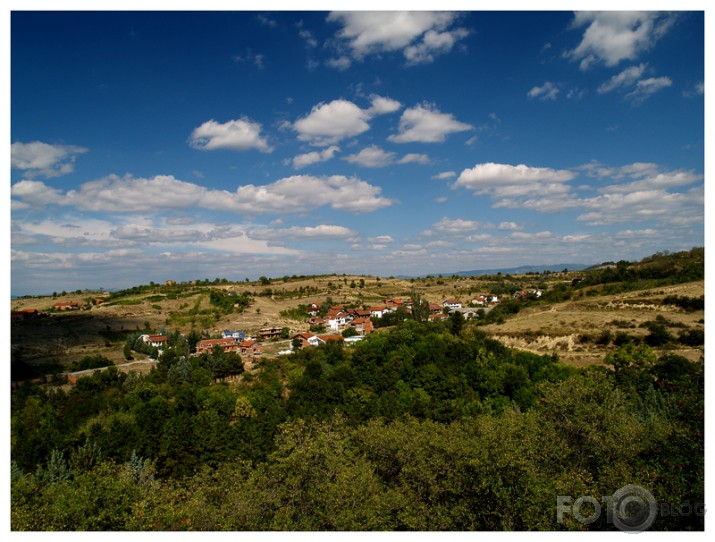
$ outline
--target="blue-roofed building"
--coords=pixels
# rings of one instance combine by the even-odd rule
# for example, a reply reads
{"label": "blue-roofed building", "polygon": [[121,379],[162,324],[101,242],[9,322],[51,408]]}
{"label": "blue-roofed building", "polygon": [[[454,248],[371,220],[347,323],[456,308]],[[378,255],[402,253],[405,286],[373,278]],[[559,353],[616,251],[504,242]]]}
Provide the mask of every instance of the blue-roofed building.
{"label": "blue-roofed building", "polygon": [[238,331],[224,330],[223,333],[223,338],[233,338],[235,339],[242,340],[246,339],[246,334],[242,331]]}

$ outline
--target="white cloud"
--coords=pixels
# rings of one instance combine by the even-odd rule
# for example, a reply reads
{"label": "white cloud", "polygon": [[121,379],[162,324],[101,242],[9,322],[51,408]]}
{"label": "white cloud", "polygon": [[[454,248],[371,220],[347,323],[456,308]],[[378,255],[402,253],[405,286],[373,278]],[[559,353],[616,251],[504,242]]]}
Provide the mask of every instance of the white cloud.
{"label": "white cloud", "polygon": [[464,38],[470,34],[465,28],[459,28],[454,30],[441,32],[430,30],[424,34],[422,41],[414,45],[405,48],[404,53],[408,65],[424,64],[433,62],[436,55],[444,54],[450,52],[457,41]]}
{"label": "white cloud", "polygon": [[638,81],[634,90],[625,96],[627,98],[632,99],[635,104],[640,104],[654,94],[662,89],[672,86],[672,81],[669,77],[661,76],[663,77],[651,78]]}
{"label": "white cloud", "polygon": [[388,152],[374,145],[362,149],[359,153],[349,155],[343,159],[350,163],[357,164],[364,167],[375,168],[384,167],[394,162],[395,152]]}
{"label": "white cloud", "polygon": [[482,223],[476,221],[460,219],[450,219],[444,216],[441,220],[433,224],[433,228],[438,232],[446,234],[461,234],[466,232],[475,230],[482,226]]}
{"label": "white cloud", "polygon": [[369,241],[373,243],[378,243],[383,244],[388,243],[392,243],[394,242],[394,238],[392,236],[388,235],[382,235],[374,237],[369,237],[368,240]]}
{"label": "white cloud", "polygon": [[433,179],[440,180],[444,180],[452,178],[456,176],[456,172],[452,171],[445,171],[447,172],[442,172],[432,177]]}
{"label": "white cloud", "polygon": [[76,155],[84,153],[89,150],[83,147],[68,145],[53,145],[38,141],[28,143],[16,142],[11,145],[11,166],[24,172],[25,176],[29,178],[38,177],[50,178],[68,174],[73,172]]}
{"label": "white cloud", "polygon": [[619,88],[632,86],[636,81],[640,79],[644,72],[647,66],[644,62],[637,66],[632,66],[611,77],[608,81],[599,86],[597,90],[599,94],[607,93]]}
{"label": "white cloud", "polygon": [[567,235],[562,237],[561,240],[568,243],[582,243],[591,239],[592,239],[592,236],[587,234],[578,234],[574,235]]}
{"label": "white cloud", "polygon": [[477,243],[494,240],[494,236],[490,234],[474,234],[468,236],[463,239],[468,242]]}
{"label": "white cloud", "polygon": [[451,188],[463,187],[473,191],[479,195],[489,194],[494,197],[501,198],[521,197],[531,195],[540,195],[544,197],[550,195],[567,193],[571,188],[563,184],[577,177],[574,173],[568,170],[557,170],[549,168],[530,167],[522,164],[515,166],[506,164],[488,163],[481,163],[470,169],[464,169]]}
{"label": "white cloud", "polygon": [[343,226],[329,225],[321,225],[313,227],[302,227],[294,226],[290,228],[253,230],[248,233],[251,238],[264,240],[285,239],[340,239],[355,236],[357,233]]}
{"label": "white cloud", "polygon": [[294,130],[298,132],[298,139],[320,146],[334,144],[345,138],[356,136],[363,133],[369,129],[368,121],[374,116],[395,111],[400,107],[399,102],[379,96],[373,96],[370,109],[362,109],[352,102],[342,99],[337,99],[327,103],[321,103],[314,106],[309,114],[297,120],[292,126]]}
{"label": "white cloud", "polygon": [[[646,166],[650,166],[653,164],[641,164],[644,168],[643,172],[637,170],[627,175],[631,178],[636,180],[622,184],[613,184],[602,187],[599,192],[606,193],[619,193],[634,192],[646,190],[663,189],[685,186],[692,184],[703,179],[702,175],[691,170],[680,170],[669,172],[662,172],[652,169],[645,169]],[[617,171],[613,178],[618,179],[623,179],[623,172]],[[638,165],[634,164],[630,167]]]}
{"label": "white cloud", "polygon": [[502,231],[515,231],[521,229],[515,222],[510,222],[504,221],[499,224],[498,229]]}
{"label": "white cloud", "polygon": [[587,26],[580,43],[576,48],[566,53],[567,57],[580,61],[580,68],[584,70],[601,61],[607,66],[612,67],[624,60],[634,60],[643,52],[649,49],[669,30],[675,19],[673,15],[652,11],[646,12],[609,11],[611,12],[576,12],[572,27],[577,28]]}
{"label": "white cloud", "polygon": [[468,35],[468,30],[461,28],[450,28],[457,18],[457,14],[446,12],[431,12],[423,11],[401,12],[380,11],[380,12],[357,11],[353,12],[334,12],[329,15],[327,21],[341,24],[342,28],[337,32],[336,37],[348,46],[354,59],[363,59],[366,55],[387,52],[396,52],[402,50],[408,65],[432,62],[435,56],[451,51],[455,43]]}
{"label": "white cloud", "polygon": [[332,58],[325,61],[325,64],[329,67],[336,69],[340,71],[344,71],[348,69],[352,64],[352,60],[347,56],[341,56],[336,58]]}
{"label": "white cloud", "polygon": [[429,159],[428,155],[424,154],[414,153],[408,153],[401,158],[397,163],[399,164],[418,163],[424,165],[429,163]]}
{"label": "white cloud", "polygon": [[340,148],[336,146],[331,146],[321,151],[314,151],[307,153],[298,155],[292,158],[290,161],[295,169],[300,169],[316,163],[324,162],[332,159],[336,152],[340,152]]}
{"label": "white cloud", "polygon": [[302,29],[298,31],[300,36],[305,42],[307,47],[311,48],[315,48],[318,44],[317,40],[312,32],[306,29]]}
{"label": "white cloud", "polygon": [[613,179],[620,180],[627,178],[636,179],[657,174],[660,171],[658,165],[654,163],[642,162],[636,162],[619,167],[606,167],[597,162],[592,162],[578,168],[585,171],[588,176],[599,178],[604,178],[608,177]]}
{"label": "white cloud", "polygon": [[22,200],[22,203],[32,206],[44,206],[50,204],[62,204],[64,197],[59,190],[51,187],[40,181],[22,180],[11,186],[11,195]]}
{"label": "white cloud", "polygon": [[[555,212],[569,209],[583,211],[578,220],[593,226],[632,222],[652,221],[661,225],[670,225],[675,227],[694,226],[701,224],[704,218],[703,175],[691,170],[663,171],[654,163],[635,163],[615,168],[605,167],[595,162],[578,168],[589,176],[600,179],[596,196],[578,197],[566,183],[575,176],[572,171],[497,164],[479,164],[475,168],[464,170],[452,187],[465,187],[480,195],[487,195],[494,199],[494,208],[528,209],[541,212]],[[512,227],[509,222],[500,224],[499,229]],[[578,190],[590,190],[590,186],[581,186]],[[670,191],[684,187],[691,187],[684,191]]]}
{"label": "white cloud", "polygon": [[686,193],[672,193],[663,189],[643,190],[626,193],[608,193],[580,201],[580,207],[590,210],[576,218],[590,225],[602,225],[618,223],[650,221],[655,221],[665,224],[684,224],[691,225],[703,222],[704,212],[704,202],[702,188],[691,189]]}
{"label": "white cloud", "polygon": [[398,143],[420,142],[429,143],[445,141],[447,135],[472,129],[471,125],[456,120],[452,114],[443,113],[428,105],[420,105],[403,111],[399,124],[399,134],[389,136],[388,140]]}
{"label": "white cloud", "polygon": [[265,58],[265,54],[255,53],[249,48],[247,48],[245,53],[241,55],[237,54],[233,55],[234,62],[247,62],[255,65],[259,69],[264,69],[265,67],[264,62]]}
{"label": "white cloud", "polygon": [[657,231],[651,228],[640,230],[623,230],[618,232],[615,236],[619,238],[626,238],[649,237],[658,235]]}
{"label": "white cloud", "polygon": [[259,186],[253,185],[239,186],[235,192],[210,189],[191,183],[178,180],[171,176],[158,176],[147,179],[141,178],[110,176],[104,179],[84,183],[79,188],[62,193],[36,181],[21,181],[12,187],[10,194],[20,202],[34,206],[53,204],[73,207],[85,211],[122,213],[159,211],[165,209],[199,208],[249,214],[302,212],[324,206],[356,213],[370,212],[392,205],[395,201],[382,196],[380,187],[372,185],[354,177],[337,176],[321,177],[299,175],[281,179],[273,183]]}
{"label": "white cloud", "polygon": [[530,233],[524,232],[516,231],[512,233],[508,236],[514,239],[521,240],[525,240],[548,239],[555,236],[549,231],[545,231],[534,233]]}
{"label": "white cloud", "polygon": [[555,100],[559,92],[557,85],[551,82],[545,82],[541,87],[535,86],[526,94],[530,98],[537,98],[543,100]]}
{"label": "white cloud", "polygon": [[371,97],[372,101],[370,108],[367,111],[368,115],[373,116],[391,113],[399,110],[403,106],[399,101],[384,97],[374,95]]}
{"label": "white cloud", "polygon": [[261,124],[243,117],[237,120],[231,120],[223,124],[210,120],[195,128],[190,137],[189,144],[193,148],[201,150],[213,150],[224,149],[245,151],[243,150],[257,149],[262,152],[268,153],[274,150],[261,135]]}
{"label": "white cloud", "polygon": [[239,187],[234,194],[227,194],[222,198],[212,198],[212,202],[204,204],[209,208],[238,212],[255,213],[290,212],[301,212],[327,205],[334,209],[357,213],[371,212],[395,204],[394,200],[381,196],[381,188],[356,178],[337,175],[326,177],[299,175],[281,179],[271,184],[262,186],[247,185]]}

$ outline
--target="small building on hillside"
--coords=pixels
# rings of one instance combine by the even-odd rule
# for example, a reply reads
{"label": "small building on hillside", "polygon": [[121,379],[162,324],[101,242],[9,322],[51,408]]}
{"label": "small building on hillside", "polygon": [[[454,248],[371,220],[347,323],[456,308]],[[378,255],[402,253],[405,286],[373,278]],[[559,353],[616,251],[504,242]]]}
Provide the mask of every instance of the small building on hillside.
{"label": "small building on hillside", "polygon": [[457,299],[452,298],[444,301],[443,306],[452,309],[462,308],[462,306],[463,306],[461,301]]}
{"label": "small building on hillside", "polygon": [[168,338],[166,336],[155,334],[144,334],[140,336],[140,337],[144,343],[157,348],[163,348],[167,343]]}
{"label": "small building on hillside", "polygon": [[297,334],[293,336],[292,345],[298,343],[297,346],[300,349],[310,346],[317,346],[322,343],[318,337],[312,333],[308,332],[303,332]]}
{"label": "small building on hillside", "polygon": [[374,327],[370,318],[371,317],[361,317],[355,319],[350,323],[350,327],[354,328],[358,333],[362,336],[372,333],[374,331]]}
{"label": "small building on hillside", "polygon": [[76,302],[58,302],[53,305],[53,309],[62,311],[71,310],[78,310],[83,306]]}
{"label": "small building on hillside", "polygon": [[247,339],[239,342],[239,354],[243,356],[250,357],[256,357],[262,355],[262,345],[254,340]]}
{"label": "small building on hillside", "polygon": [[247,338],[246,334],[242,331],[223,330],[222,335],[223,333],[223,338],[231,338],[239,340],[243,340]]}
{"label": "small building on hillside", "polygon": [[11,311],[11,321],[18,321],[29,320],[35,318],[39,315],[37,309],[23,309],[21,310]]}
{"label": "small building on hillside", "polygon": [[276,338],[280,338],[280,337],[283,332],[283,327],[267,327],[259,329],[259,336],[261,340],[268,340]]}
{"label": "small building on hillside", "polygon": [[224,352],[232,352],[239,353],[239,344],[234,338],[225,338],[223,339],[210,339],[199,341],[196,345],[196,354],[200,355],[204,353],[210,353],[214,348],[218,346],[222,348]]}

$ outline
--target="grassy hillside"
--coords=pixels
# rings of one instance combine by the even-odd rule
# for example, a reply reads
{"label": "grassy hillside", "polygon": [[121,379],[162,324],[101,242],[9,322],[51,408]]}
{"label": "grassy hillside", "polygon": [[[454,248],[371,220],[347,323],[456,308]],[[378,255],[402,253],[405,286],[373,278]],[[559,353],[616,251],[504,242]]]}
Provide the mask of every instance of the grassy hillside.
{"label": "grassy hillside", "polygon": [[[70,312],[53,312],[52,317],[12,323],[12,358],[36,365],[67,365],[89,354],[101,354],[119,364],[123,359],[122,346],[127,333],[139,331],[197,332],[213,337],[225,329],[242,330],[252,335],[265,326],[289,327],[291,334],[308,330],[308,323],[280,315],[303,304],[325,302],[362,307],[381,304],[388,298],[409,298],[415,291],[430,302],[441,303],[448,298],[456,298],[466,303],[481,293],[498,293],[503,304],[489,319],[477,322],[487,333],[509,345],[541,353],[557,353],[564,362],[580,365],[599,362],[619,333],[643,340],[648,334],[647,324],[661,315],[674,338],[685,332],[704,331],[704,310],[689,310],[663,301],[674,296],[697,300],[704,296],[704,249],[694,249],[687,252],[654,255],[639,262],[607,262],[595,269],[575,272],[531,273],[523,275],[443,276],[403,279],[390,277],[335,275],[273,278],[254,282],[201,281],[197,284],[143,285],[107,295],[103,303]],[[12,301],[12,310],[33,309],[50,312],[57,301],[85,303],[100,295],[87,291],[55,296],[22,298]],[[676,340],[667,346],[694,361],[703,353],[700,345],[684,345]],[[542,296],[514,303],[512,294],[522,289],[539,290]],[[288,341],[267,347],[268,354],[288,347]],[[232,300],[241,301],[234,309]]]}

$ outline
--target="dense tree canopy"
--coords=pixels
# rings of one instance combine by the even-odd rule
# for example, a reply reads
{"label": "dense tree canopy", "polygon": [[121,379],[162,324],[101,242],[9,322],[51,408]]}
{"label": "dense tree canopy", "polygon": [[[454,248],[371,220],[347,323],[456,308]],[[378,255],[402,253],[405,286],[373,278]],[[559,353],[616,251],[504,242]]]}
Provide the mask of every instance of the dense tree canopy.
{"label": "dense tree canopy", "polygon": [[[579,370],[560,364],[557,358],[509,349],[455,318],[439,324],[408,319],[388,332],[377,333],[349,348],[333,341],[264,363],[262,368],[246,374],[240,361],[219,350],[200,356],[188,356],[188,345],[165,357],[149,375],[123,374],[113,367],[84,378],[68,391],[25,384],[12,394],[12,529],[22,530],[614,530],[605,513],[587,526],[568,513],[563,523],[556,523],[557,495],[606,497],[630,483],[647,488],[661,504],[704,503],[704,366],[671,354],[658,358],[647,344],[626,344],[605,357],[605,366]],[[694,514],[659,515],[651,530],[702,530],[704,517]],[[237,385],[219,382],[227,374],[243,374]]]}

